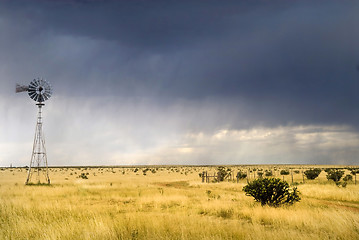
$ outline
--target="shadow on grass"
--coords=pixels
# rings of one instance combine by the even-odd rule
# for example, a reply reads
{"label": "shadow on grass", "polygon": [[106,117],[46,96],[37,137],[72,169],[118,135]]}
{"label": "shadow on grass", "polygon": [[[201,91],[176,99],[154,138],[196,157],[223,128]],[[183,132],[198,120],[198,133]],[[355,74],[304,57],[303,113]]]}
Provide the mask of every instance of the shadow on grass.
{"label": "shadow on grass", "polygon": [[47,183],[26,183],[25,186],[53,186],[51,184]]}

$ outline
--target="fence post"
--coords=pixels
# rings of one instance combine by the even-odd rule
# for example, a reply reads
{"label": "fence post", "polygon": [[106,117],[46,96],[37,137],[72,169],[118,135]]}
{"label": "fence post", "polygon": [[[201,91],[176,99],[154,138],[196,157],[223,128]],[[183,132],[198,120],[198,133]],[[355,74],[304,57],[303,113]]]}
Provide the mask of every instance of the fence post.
{"label": "fence post", "polygon": [[202,175],[202,183],[204,183],[205,175],[204,177],[205,172],[203,170]]}
{"label": "fence post", "polygon": [[305,183],[304,174],[304,170],[302,170],[303,183]]}

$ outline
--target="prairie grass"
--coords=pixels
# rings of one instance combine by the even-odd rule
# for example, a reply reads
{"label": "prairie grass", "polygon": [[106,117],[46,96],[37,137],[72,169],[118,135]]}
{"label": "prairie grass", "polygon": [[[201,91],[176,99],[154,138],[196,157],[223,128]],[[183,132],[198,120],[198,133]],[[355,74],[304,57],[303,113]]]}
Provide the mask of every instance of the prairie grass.
{"label": "prairie grass", "polygon": [[[327,181],[323,172],[317,180],[301,182],[302,177],[299,173],[293,177],[301,194],[302,200],[294,205],[277,208],[262,206],[251,198],[245,195],[242,189],[246,184],[246,179],[239,182],[202,183],[198,174],[203,171],[215,171],[214,167],[166,167],[155,167],[153,172],[149,170],[143,174],[144,167],[135,172],[135,168],[50,168],[50,177],[52,182],[51,186],[25,186],[26,173],[24,169],[4,169],[0,171],[0,239],[207,239],[359,239],[359,185],[348,184],[346,188],[339,188],[333,183]],[[77,178],[82,173],[88,173],[88,179]],[[264,166],[269,169],[274,166]],[[290,176],[285,176],[289,182]]]}

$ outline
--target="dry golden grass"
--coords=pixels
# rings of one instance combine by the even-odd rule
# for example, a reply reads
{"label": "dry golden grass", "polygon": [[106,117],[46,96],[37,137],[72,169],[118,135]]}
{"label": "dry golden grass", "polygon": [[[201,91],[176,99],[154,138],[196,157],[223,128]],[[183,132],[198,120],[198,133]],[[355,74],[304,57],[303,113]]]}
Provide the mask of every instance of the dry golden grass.
{"label": "dry golden grass", "polygon": [[[7,239],[212,239],[359,239],[359,185],[350,184],[345,188],[340,188],[326,180],[325,173],[321,174],[318,180],[307,181],[302,185],[302,174],[295,174],[293,181],[299,183],[298,188],[301,193],[302,200],[294,205],[275,208],[261,206],[245,195],[242,189],[247,181],[214,183],[202,183],[198,173],[206,170],[214,173],[215,167],[158,167],[155,173],[148,171],[144,176],[141,168],[136,174],[133,168],[51,168],[50,177],[52,181],[52,186],[25,186],[26,173],[24,169],[0,169],[0,239]],[[274,170],[274,166],[253,166],[249,168],[270,168]],[[88,173],[88,179],[77,178],[82,173]],[[291,176],[285,176],[286,181],[291,182]],[[275,166],[278,171],[286,166]],[[290,166],[298,169],[304,166]],[[235,171],[240,167],[234,167]]]}

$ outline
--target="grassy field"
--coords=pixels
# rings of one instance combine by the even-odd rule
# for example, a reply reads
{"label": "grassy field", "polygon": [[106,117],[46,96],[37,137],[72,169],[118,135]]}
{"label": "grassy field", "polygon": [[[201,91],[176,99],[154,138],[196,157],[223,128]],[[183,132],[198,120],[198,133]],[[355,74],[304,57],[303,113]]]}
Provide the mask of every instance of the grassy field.
{"label": "grassy field", "polygon": [[[0,168],[0,239],[178,239],[354,239],[359,239],[359,184],[349,183],[345,188],[339,187],[326,179],[326,173],[322,172],[318,179],[303,182],[302,173],[293,175],[293,181],[301,193],[301,201],[291,206],[285,206],[277,208],[262,206],[251,198],[245,195],[242,189],[247,183],[246,179],[239,182],[202,183],[199,175],[202,171],[215,172],[215,167],[163,166],[155,166],[144,172],[147,167],[141,167],[113,168],[50,168],[50,177],[52,182],[51,186],[25,186],[26,170],[17,168]],[[272,169],[274,175],[278,176],[280,170],[287,166],[249,166],[252,168]],[[301,168],[310,166],[289,166],[301,170]],[[291,184],[291,175],[284,177]],[[86,175],[88,179],[79,178],[80,174]],[[241,168],[232,166],[234,172]],[[251,178],[255,175],[252,170]],[[249,172],[248,166],[245,170]]]}

